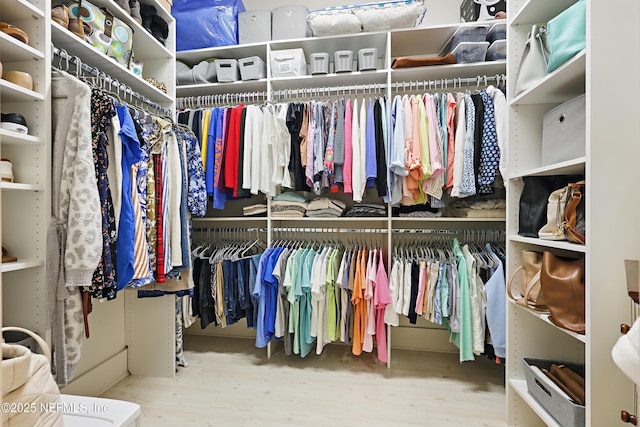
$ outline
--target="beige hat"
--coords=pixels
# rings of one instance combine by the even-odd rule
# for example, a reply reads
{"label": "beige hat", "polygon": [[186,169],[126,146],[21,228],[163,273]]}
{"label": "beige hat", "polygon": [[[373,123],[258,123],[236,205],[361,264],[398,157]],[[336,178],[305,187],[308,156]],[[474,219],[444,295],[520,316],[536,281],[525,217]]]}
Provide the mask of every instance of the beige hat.
{"label": "beige hat", "polygon": [[31,75],[28,73],[20,71],[8,71],[2,74],[3,79],[23,87],[29,90],[33,90],[33,81]]}
{"label": "beige hat", "polygon": [[12,25],[4,22],[0,22],[0,31],[1,31],[17,39],[26,44],[28,44],[29,39],[27,35],[24,31],[19,28]]}

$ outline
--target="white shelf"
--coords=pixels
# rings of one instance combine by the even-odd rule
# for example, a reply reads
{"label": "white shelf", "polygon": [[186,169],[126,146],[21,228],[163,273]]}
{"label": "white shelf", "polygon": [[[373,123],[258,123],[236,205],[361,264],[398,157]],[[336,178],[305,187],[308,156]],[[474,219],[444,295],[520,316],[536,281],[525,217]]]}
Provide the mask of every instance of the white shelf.
{"label": "white shelf", "polygon": [[510,24],[514,26],[516,25],[540,23],[545,23],[576,2],[576,0],[556,0],[552,2],[535,0],[529,0],[516,14]]}
{"label": "white shelf", "polygon": [[464,79],[473,78],[480,76],[492,77],[498,74],[506,74],[506,60],[490,61],[463,64],[441,65],[405,68],[397,68],[391,70],[391,82],[413,81],[432,80],[458,78]]}
{"label": "white shelf", "polygon": [[319,87],[353,86],[379,84],[383,87],[387,81],[387,70],[344,73],[337,74],[333,73],[325,75],[285,77],[277,77],[271,79],[272,90],[280,90],[293,88],[300,89],[309,89]]}
{"label": "white shelf", "polygon": [[3,32],[0,32],[0,58],[4,64],[11,62],[26,61],[34,60],[37,61],[44,59],[44,53],[10,36]]}
{"label": "white shelf", "polygon": [[213,58],[235,59],[239,59],[252,56],[258,56],[263,59],[266,64],[267,58],[267,43],[256,43],[233,46],[225,46],[221,47],[197,49],[180,51],[176,52],[176,58],[181,61],[191,66],[196,64],[203,60]]}
{"label": "white shelf", "polygon": [[3,79],[0,79],[0,97],[3,102],[17,102],[40,101],[46,100],[44,95],[28,89]]}
{"label": "white shelf", "polygon": [[0,184],[0,189],[7,191],[43,191],[44,189],[42,186],[29,184],[19,183],[8,182],[2,181]]}
{"label": "white shelf", "polygon": [[546,240],[535,238],[526,237],[518,235],[511,235],[509,238],[510,241],[532,245],[541,246],[541,247],[558,249],[582,253],[586,253],[586,246],[565,241],[556,241]]}
{"label": "white shelf", "polygon": [[509,386],[514,389],[517,393],[541,419],[545,423],[550,427],[562,427],[540,404],[535,398],[529,394],[527,386],[526,380],[510,379],[508,382]]}
{"label": "white shelf", "polygon": [[276,222],[323,222],[341,224],[348,224],[354,226],[360,223],[369,223],[374,222],[378,223],[387,221],[389,217],[377,217],[379,218],[371,217],[348,217],[326,218],[321,218],[303,217],[297,218],[293,217],[289,218],[273,217],[273,215],[270,219]]}
{"label": "white shelf", "polygon": [[586,157],[582,157],[574,159],[565,162],[549,165],[516,173],[512,175],[510,179],[521,178],[527,176],[536,176],[559,175],[569,175],[584,174],[586,166]]}
{"label": "white shelf", "polygon": [[208,83],[176,86],[176,93],[178,97],[194,97],[212,95],[220,95],[232,93],[266,92],[268,84],[266,79],[259,79],[261,80],[241,81],[226,83]]}
{"label": "white shelf", "polygon": [[391,54],[393,58],[399,57],[418,56],[437,56],[445,46],[460,25],[444,25],[424,28],[395,30],[391,32]]}
{"label": "white shelf", "polygon": [[8,8],[6,3],[9,3],[9,0],[2,0],[3,6],[0,10],[0,21],[11,23],[33,19],[37,20],[40,19],[44,19],[44,12],[26,0],[12,0],[12,4]]}
{"label": "white shelf", "polygon": [[511,101],[511,106],[530,104],[553,103],[561,103],[579,95],[585,92],[585,78],[586,52],[582,51],[557,69],[546,76],[539,84],[520,94]]}
{"label": "white shelf", "polygon": [[432,218],[424,217],[426,218],[416,217],[392,217],[392,222],[420,222],[429,223],[427,222],[445,223],[449,222],[464,223],[474,222],[481,223],[489,223],[493,222],[498,223],[504,223],[506,220],[506,218],[475,218],[453,217],[438,217]]}
{"label": "white shelf", "polygon": [[572,331],[560,328],[553,324],[549,319],[549,313],[539,313],[521,306],[512,301],[508,299],[509,303],[518,310],[522,310],[532,316],[539,319],[543,322],[570,336],[576,340],[586,344],[586,334],[579,334]]}
{"label": "white shelf", "polygon": [[259,221],[267,223],[267,219],[266,215],[261,217],[213,217],[197,218],[193,218],[193,225],[195,226],[204,224],[208,224],[222,222],[255,222]]}
{"label": "white shelf", "polygon": [[325,52],[329,54],[331,62],[333,59],[333,55],[335,51],[344,50],[351,50],[353,53],[353,58],[356,62],[359,49],[368,48],[376,48],[378,57],[384,58],[386,50],[388,35],[388,31],[382,31],[378,32],[371,32],[346,35],[342,35],[319,37],[312,37],[284,40],[277,40],[269,42],[271,51],[296,48],[302,48],[307,58],[313,53],[320,52]]}
{"label": "white shelf", "polygon": [[43,142],[41,138],[37,136],[20,134],[16,132],[10,131],[4,129],[0,129],[0,140],[3,145],[21,145],[40,144]]}
{"label": "white shelf", "polygon": [[[92,67],[96,67],[118,81],[127,85],[140,94],[162,105],[171,105],[173,101],[171,96],[161,91],[154,86],[134,74],[124,66],[118,63],[113,59],[108,57],[56,23],[52,21],[51,28],[53,44],[60,49],[64,49],[68,54],[81,58],[82,62]],[[73,65],[70,65],[71,71],[73,70]],[[164,82],[169,86],[169,82]]]}
{"label": "white shelf", "polygon": [[44,260],[39,260],[19,259],[15,262],[1,263],[0,271],[3,273],[11,272],[15,271],[19,271],[31,268],[40,267],[44,267]]}

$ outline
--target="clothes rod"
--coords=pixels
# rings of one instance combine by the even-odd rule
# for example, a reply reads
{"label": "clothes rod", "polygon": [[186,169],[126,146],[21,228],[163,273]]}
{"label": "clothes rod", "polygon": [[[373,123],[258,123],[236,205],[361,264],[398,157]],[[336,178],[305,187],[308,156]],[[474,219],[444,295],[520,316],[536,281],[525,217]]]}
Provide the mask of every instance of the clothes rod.
{"label": "clothes rod", "polygon": [[187,109],[208,108],[242,104],[256,104],[265,102],[268,98],[267,92],[245,92],[241,93],[230,93],[213,95],[209,95],[186,97],[180,97],[176,99],[177,109]]}
{"label": "clothes rod", "polygon": [[[82,62],[78,56],[71,55],[65,50],[52,46],[53,56],[58,56],[59,59],[57,64],[51,64],[55,68],[67,72],[78,78],[91,76],[90,77],[97,79],[100,89],[108,92],[120,99],[125,100],[128,96],[132,101],[132,105],[136,106],[136,100],[151,108],[155,113],[167,117],[173,117],[173,111],[160,105],[135,91],[127,85],[118,81],[96,67],[92,67]],[[70,64],[73,64],[75,69],[72,73],[70,69]],[[124,99],[121,99],[121,90]]]}
{"label": "clothes rod", "polygon": [[475,77],[463,78],[440,79],[432,80],[422,80],[404,81],[391,83],[391,87],[396,91],[401,90],[405,91],[424,90],[444,90],[453,89],[453,90],[476,85],[476,89],[479,89],[481,85],[487,86],[491,83],[495,83],[497,86],[506,84],[507,78],[505,74],[497,74],[493,76],[479,75]]}
{"label": "clothes rod", "polygon": [[302,98],[319,98],[326,97],[332,94],[341,95],[347,95],[368,94],[381,93],[386,90],[387,85],[382,83],[377,84],[371,84],[353,85],[326,87],[317,87],[294,89],[290,89],[276,90],[272,92],[274,98],[281,100],[288,99],[290,100]]}
{"label": "clothes rod", "polygon": [[388,232],[388,229],[374,228],[308,228],[286,227],[275,227],[270,230],[277,233],[350,233],[373,234],[383,234]]}

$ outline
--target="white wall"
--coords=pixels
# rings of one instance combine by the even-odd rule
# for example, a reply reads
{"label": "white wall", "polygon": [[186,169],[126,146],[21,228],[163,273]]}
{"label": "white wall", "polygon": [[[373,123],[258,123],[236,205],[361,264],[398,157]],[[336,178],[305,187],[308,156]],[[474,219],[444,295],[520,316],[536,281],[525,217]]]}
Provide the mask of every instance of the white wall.
{"label": "white wall", "polygon": [[[423,25],[431,26],[436,25],[458,23],[460,20],[459,8],[462,0],[425,0],[427,7],[427,13]],[[267,9],[271,10],[278,7],[289,5],[306,5],[309,10],[314,10],[334,6],[369,3],[369,1],[331,0],[319,0],[311,2],[306,2],[291,0],[243,0],[244,5],[247,10],[263,10]]]}

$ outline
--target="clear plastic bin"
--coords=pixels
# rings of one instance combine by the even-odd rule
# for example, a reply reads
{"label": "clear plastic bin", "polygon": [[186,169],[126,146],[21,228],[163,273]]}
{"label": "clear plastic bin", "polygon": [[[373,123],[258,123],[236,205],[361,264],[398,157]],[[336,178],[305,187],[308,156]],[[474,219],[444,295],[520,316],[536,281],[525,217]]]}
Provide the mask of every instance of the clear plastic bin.
{"label": "clear plastic bin", "polygon": [[506,59],[507,51],[507,45],[506,40],[496,40],[490,45],[487,51],[486,60],[489,61],[493,61],[502,60]]}
{"label": "clear plastic bin", "polygon": [[314,53],[310,55],[310,59],[311,75],[325,75],[329,73],[329,53],[320,52],[318,53]]}
{"label": "clear plastic bin", "polygon": [[455,49],[451,52],[458,63],[466,63],[481,62],[485,61],[486,54],[490,43],[485,41],[483,42],[463,42],[458,44]]}
{"label": "clear plastic bin", "polygon": [[239,80],[240,78],[238,63],[237,59],[216,59],[214,62],[216,67],[216,71],[217,77],[218,82],[234,82]]}
{"label": "clear plastic bin", "polygon": [[485,42],[491,24],[467,24],[459,27],[451,38],[445,45],[441,52],[441,56],[451,53],[457,48],[460,43],[477,42]]}
{"label": "clear plastic bin", "polygon": [[358,50],[358,71],[368,71],[377,69],[377,48],[366,48]]}
{"label": "clear plastic bin", "polygon": [[491,43],[492,43],[498,40],[505,40],[506,36],[507,26],[505,21],[501,21],[503,22],[498,22],[492,25],[487,34],[486,40]]}
{"label": "clear plastic bin", "polygon": [[342,50],[334,52],[334,69],[335,73],[344,73],[353,71],[353,52],[349,50]]}
{"label": "clear plastic bin", "polygon": [[257,80],[261,79],[266,78],[266,66],[264,62],[260,57],[256,56],[252,56],[238,60],[240,71],[241,80]]}

